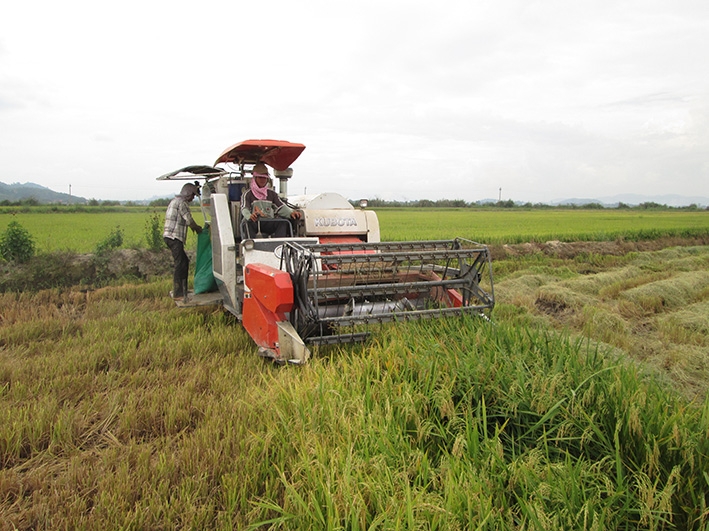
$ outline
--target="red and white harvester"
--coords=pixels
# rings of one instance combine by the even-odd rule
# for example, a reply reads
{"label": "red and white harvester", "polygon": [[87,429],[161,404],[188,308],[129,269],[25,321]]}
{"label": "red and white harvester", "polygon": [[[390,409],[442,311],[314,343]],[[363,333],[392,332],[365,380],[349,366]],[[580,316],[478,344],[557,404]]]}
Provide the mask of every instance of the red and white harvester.
{"label": "red and white harvester", "polygon": [[[201,206],[211,232],[213,273],[219,293],[189,294],[178,306],[191,306],[220,303],[238,318],[258,346],[260,354],[280,362],[303,363],[311,356],[309,346],[365,340],[369,332],[369,325],[391,321],[441,317],[468,313],[488,318],[495,304],[490,253],[486,246],[461,238],[450,240],[381,242],[377,215],[362,201],[357,208],[337,192],[288,197],[287,184],[293,173],[291,166],[306,147],[302,144],[273,140],[248,140],[231,146],[220,154],[212,166],[189,166],[162,176],[158,180],[203,179]],[[247,192],[253,166],[259,162],[269,165],[279,183],[279,196],[290,206],[301,211],[301,219],[281,221],[289,224],[286,238],[250,237],[241,216],[241,194]]]}

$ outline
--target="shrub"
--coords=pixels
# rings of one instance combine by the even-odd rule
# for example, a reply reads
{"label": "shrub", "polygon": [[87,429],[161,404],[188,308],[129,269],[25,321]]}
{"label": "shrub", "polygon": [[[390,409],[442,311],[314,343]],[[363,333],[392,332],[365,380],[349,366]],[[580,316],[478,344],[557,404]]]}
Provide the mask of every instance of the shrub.
{"label": "shrub", "polygon": [[96,254],[104,254],[105,252],[119,248],[123,243],[123,231],[118,225],[107,237],[98,244],[95,250]]}
{"label": "shrub", "polygon": [[145,234],[149,250],[157,251],[162,250],[164,247],[162,224],[162,217],[157,213],[152,213],[145,224]]}
{"label": "shrub", "polygon": [[5,232],[0,238],[0,254],[5,260],[18,262],[22,263],[27,261],[35,254],[35,245],[32,237],[29,232],[16,221],[11,221]]}

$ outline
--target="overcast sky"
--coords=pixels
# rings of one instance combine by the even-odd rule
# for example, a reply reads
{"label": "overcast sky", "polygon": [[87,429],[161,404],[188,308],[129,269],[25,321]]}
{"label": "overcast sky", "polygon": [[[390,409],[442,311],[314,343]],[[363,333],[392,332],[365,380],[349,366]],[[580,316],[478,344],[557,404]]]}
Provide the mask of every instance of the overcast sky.
{"label": "overcast sky", "polygon": [[349,198],[480,200],[501,198],[537,202],[574,197],[591,198],[627,193],[709,196],[709,3],[705,0],[576,1],[572,0],[419,1],[413,0],[261,0],[141,1],[25,0],[5,3],[0,11],[0,182],[32,182],[87,198],[129,200],[176,193],[181,183],[157,182],[155,177],[190,164],[211,164],[226,147],[244,139],[271,138],[303,143],[307,148],[295,164],[290,193],[338,192]]}

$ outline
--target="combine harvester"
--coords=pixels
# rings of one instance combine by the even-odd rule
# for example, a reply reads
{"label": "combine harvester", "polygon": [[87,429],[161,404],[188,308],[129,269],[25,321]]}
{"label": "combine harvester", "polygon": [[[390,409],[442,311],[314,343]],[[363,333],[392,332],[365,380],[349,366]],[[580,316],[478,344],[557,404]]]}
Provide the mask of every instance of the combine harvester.
{"label": "combine harvester", "polygon": [[[194,306],[219,302],[238,318],[258,346],[260,355],[282,362],[303,363],[310,357],[309,345],[330,344],[365,340],[370,325],[391,321],[451,316],[466,313],[488,318],[495,304],[490,252],[486,246],[461,238],[450,240],[381,242],[377,213],[366,209],[366,200],[357,209],[341,195],[332,193],[288,197],[287,184],[293,173],[290,167],[306,147],[301,144],[272,140],[248,140],[229,147],[216,160],[213,166],[190,166],[162,176],[158,180],[203,179],[201,203],[203,213],[211,228],[213,273],[220,293],[190,294],[177,306]],[[301,212],[300,220],[286,220],[288,238],[265,238],[249,234],[241,214],[241,194],[247,192],[253,166],[259,161],[270,166],[279,182],[279,195],[285,203]]]}

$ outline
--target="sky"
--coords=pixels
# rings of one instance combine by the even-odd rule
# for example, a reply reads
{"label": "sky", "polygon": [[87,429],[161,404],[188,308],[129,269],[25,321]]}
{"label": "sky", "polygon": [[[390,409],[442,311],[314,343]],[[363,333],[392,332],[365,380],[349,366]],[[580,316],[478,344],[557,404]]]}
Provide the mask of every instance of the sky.
{"label": "sky", "polygon": [[327,0],[199,1],[127,0],[112,3],[78,0],[7,1],[0,10],[0,182],[31,182],[77,196],[106,200],[137,200],[177,193],[182,183],[155,181],[158,176],[191,164],[211,164],[226,147],[246,139],[270,138],[306,144],[288,187],[291,193],[337,192],[348,198],[502,200],[549,202],[565,198],[598,198],[624,194],[709,196],[709,3],[705,0],[485,0]]}

